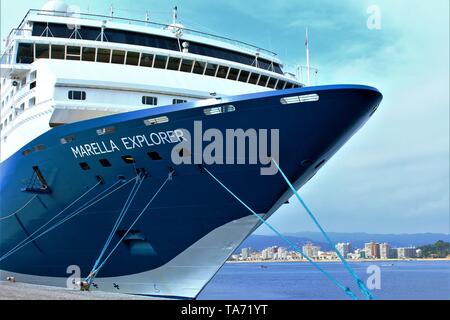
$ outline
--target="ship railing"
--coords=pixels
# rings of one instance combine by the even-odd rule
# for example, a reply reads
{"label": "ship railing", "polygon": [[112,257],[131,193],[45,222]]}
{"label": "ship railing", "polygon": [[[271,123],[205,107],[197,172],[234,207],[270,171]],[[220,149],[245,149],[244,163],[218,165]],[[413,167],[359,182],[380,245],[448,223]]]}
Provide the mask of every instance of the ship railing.
{"label": "ship railing", "polygon": [[308,71],[309,73],[310,81],[310,85],[317,85],[318,83],[318,79],[319,69],[311,67],[300,65],[301,66],[297,66],[295,75],[296,79],[302,83],[307,83],[308,81]]}
{"label": "ship railing", "polygon": [[22,21],[21,25],[32,15],[65,17],[88,20],[109,21],[113,22],[126,23],[131,25],[146,26],[162,29],[167,29],[172,30],[176,33],[188,34],[222,42],[233,45],[254,55],[257,54],[263,54],[271,57],[275,57],[278,55],[274,52],[242,41],[241,41],[196,30],[175,25],[165,24],[143,20],[95,14],[81,13],[74,13],[58,11],[51,11],[30,9]]}
{"label": "ship railing", "polygon": [[25,36],[29,36],[33,33],[31,29],[23,28],[16,28],[11,30],[5,41],[5,51],[1,56],[0,60],[0,64],[10,64],[14,63],[11,60],[12,54],[10,51],[11,46],[13,39],[18,37]]}

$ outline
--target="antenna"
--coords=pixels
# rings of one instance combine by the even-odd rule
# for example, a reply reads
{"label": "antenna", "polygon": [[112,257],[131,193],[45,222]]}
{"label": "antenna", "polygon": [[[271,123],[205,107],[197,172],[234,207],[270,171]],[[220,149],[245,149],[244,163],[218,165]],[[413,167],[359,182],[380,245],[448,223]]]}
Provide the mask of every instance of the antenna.
{"label": "antenna", "polygon": [[148,23],[150,21],[150,17],[148,9],[146,12],[145,21]]}
{"label": "antenna", "polygon": [[173,10],[173,25],[175,25],[177,23],[178,13],[177,14],[178,10],[177,6],[175,6]]}
{"label": "antenna", "polygon": [[311,85],[310,72],[310,65],[309,48],[308,30],[308,28],[306,28],[306,38],[305,42],[306,50],[306,58],[307,76],[307,85],[309,86]]}
{"label": "antenna", "polygon": [[112,3],[110,6],[110,15],[112,19],[114,15],[114,8]]}

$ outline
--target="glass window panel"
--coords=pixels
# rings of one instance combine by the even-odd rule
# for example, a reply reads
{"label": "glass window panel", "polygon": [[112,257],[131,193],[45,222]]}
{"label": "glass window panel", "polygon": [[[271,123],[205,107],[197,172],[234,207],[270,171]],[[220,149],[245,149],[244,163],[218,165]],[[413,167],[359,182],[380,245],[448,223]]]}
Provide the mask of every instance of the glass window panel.
{"label": "glass window panel", "polygon": [[191,72],[192,68],[193,62],[192,60],[183,59],[181,66],[180,71],[185,72]]}
{"label": "glass window panel", "polygon": [[96,50],[95,48],[84,47],[82,50],[82,60],[84,61],[88,61],[95,62],[95,58]]}
{"label": "glass window panel", "polygon": [[197,74],[203,74],[205,69],[206,63],[204,62],[195,61],[193,72]]}
{"label": "glass window panel", "polygon": [[215,76],[218,65],[216,64],[214,64],[208,63],[205,71],[205,75],[211,76]]}
{"label": "glass window panel", "polygon": [[276,89],[279,90],[283,89],[286,82],[287,81],[279,80],[277,84]]}
{"label": "glass window panel", "polygon": [[137,66],[139,63],[139,53],[137,52],[128,52],[127,55],[126,64],[128,65],[132,65]]}
{"label": "glass window panel", "polygon": [[248,82],[252,84],[256,84],[258,80],[259,76],[260,75],[256,73],[252,73],[250,77]]}
{"label": "glass window panel", "polygon": [[233,80],[237,80],[238,75],[239,73],[239,69],[231,68],[228,75],[228,79]]}
{"label": "glass window panel", "polygon": [[263,86],[265,87],[267,83],[268,79],[268,76],[261,75],[261,76],[258,83],[259,86]]}
{"label": "glass window panel", "polygon": [[65,46],[61,45],[52,45],[51,48],[51,58],[54,59],[59,59],[64,60],[65,58]]}
{"label": "glass window panel", "polygon": [[157,55],[155,56],[154,67],[156,68],[165,69],[167,60],[167,57],[165,56]]}
{"label": "glass window panel", "polygon": [[36,55],[36,59],[44,59],[49,58],[49,45],[47,44],[36,44],[35,47]]}
{"label": "glass window panel", "polygon": [[270,88],[275,88],[275,87],[277,80],[276,78],[270,78],[267,86]]}
{"label": "glass window panel", "polygon": [[147,54],[143,53],[141,56],[140,66],[148,67],[152,67],[153,61],[153,55],[151,54]]}
{"label": "glass window panel", "polygon": [[19,63],[29,64],[33,62],[34,60],[34,48],[33,44],[21,43],[20,43],[18,47],[16,62]]}
{"label": "glass window panel", "polygon": [[125,60],[125,51],[119,50],[113,50],[111,62],[115,64],[124,64]]}
{"label": "glass window panel", "polygon": [[243,82],[247,82],[247,81],[249,77],[250,72],[243,70],[241,70],[241,73],[240,73],[238,81]]}
{"label": "glass window panel", "polygon": [[293,87],[293,83],[289,83],[289,81],[286,85],[285,89],[289,89]]}
{"label": "glass window panel", "polygon": [[181,60],[180,58],[170,57],[169,60],[167,68],[169,70],[178,70],[180,65]]}
{"label": "glass window panel", "polygon": [[81,52],[81,48],[77,46],[68,46],[67,49],[67,54],[70,55],[75,55],[79,56]]}
{"label": "glass window panel", "polygon": [[97,52],[97,62],[109,63],[110,61],[111,50],[107,49],[98,49]]}
{"label": "glass window panel", "polygon": [[226,78],[228,71],[229,68],[225,66],[219,66],[218,72],[217,73],[217,77],[222,78]]}

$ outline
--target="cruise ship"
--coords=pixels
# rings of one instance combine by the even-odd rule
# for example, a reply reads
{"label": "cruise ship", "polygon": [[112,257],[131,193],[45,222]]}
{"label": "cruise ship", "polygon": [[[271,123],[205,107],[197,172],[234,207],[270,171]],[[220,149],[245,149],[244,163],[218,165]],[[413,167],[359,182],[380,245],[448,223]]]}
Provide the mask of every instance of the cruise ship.
{"label": "cruise ship", "polygon": [[[79,279],[87,279],[88,289],[142,295],[194,299],[237,248],[262,222],[212,178],[211,173],[265,220],[293,196],[288,186],[269,160],[274,157],[298,191],[375,112],[383,97],[376,88],[362,85],[343,85],[311,86],[285,71],[283,64],[275,53],[243,42],[190,29],[179,23],[175,11],[172,24],[160,24],[150,21],[71,12],[68,5],[58,0],[51,0],[41,10],[30,10],[16,28],[7,37],[1,63],[0,174],[0,267],[2,279],[55,286],[66,286],[74,270],[79,269]],[[213,139],[204,136],[199,145],[193,142],[199,128],[225,134],[229,131],[266,133],[268,145],[259,147],[269,161],[251,161],[250,134],[244,135],[245,157],[237,157],[237,142],[224,161],[202,159],[202,150]]]}

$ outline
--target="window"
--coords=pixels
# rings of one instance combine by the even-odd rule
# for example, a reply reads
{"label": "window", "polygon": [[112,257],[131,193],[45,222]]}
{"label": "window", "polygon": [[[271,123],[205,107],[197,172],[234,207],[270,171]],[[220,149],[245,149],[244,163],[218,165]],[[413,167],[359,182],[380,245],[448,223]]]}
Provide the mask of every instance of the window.
{"label": "window", "polygon": [[276,87],[277,90],[282,90],[284,87],[286,83],[286,81],[280,80],[279,80]]}
{"label": "window", "polygon": [[241,73],[240,73],[238,81],[243,82],[247,82],[250,73],[248,71],[242,70],[241,69]]}
{"label": "window", "polygon": [[203,62],[195,61],[193,72],[193,73],[197,74],[201,74],[202,75],[204,73],[206,64],[207,63]]}
{"label": "window", "polygon": [[99,160],[100,164],[104,167],[110,167],[112,166],[110,162],[106,159],[103,159]]}
{"label": "window", "polygon": [[87,47],[83,47],[82,52],[82,60],[84,61],[95,62],[96,58],[96,48]]}
{"label": "window", "polygon": [[285,87],[285,89],[291,89],[293,87],[293,83],[288,82]]}
{"label": "window", "polygon": [[28,107],[30,108],[35,106],[36,102],[36,98],[34,97],[30,99],[29,98]]}
{"label": "window", "polygon": [[81,59],[81,47],[75,46],[67,46],[67,50],[66,57],[67,60],[71,60],[80,61]]}
{"label": "window", "polygon": [[[176,38],[152,34],[146,34],[138,32],[110,29],[106,28],[105,33],[108,41],[112,43],[118,43],[157,48],[179,52],[180,50],[178,42]],[[189,41],[189,52],[193,54],[223,59],[249,65],[254,64],[255,56],[247,53],[237,52],[231,50],[193,41]],[[38,22],[34,22],[33,25],[32,35],[39,37],[49,28],[55,38],[70,38],[74,30],[68,28],[65,24]],[[83,40],[95,40],[100,41],[101,27],[83,26],[78,30]],[[273,70],[279,74],[283,74],[280,65],[268,59],[258,58],[258,67],[265,70]]]}
{"label": "window", "polygon": [[128,52],[127,54],[126,63],[127,65],[131,65],[138,66],[139,62],[139,60],[140,54],[137,52]]}
{"label": "window", "polygon": [[22,103],[20,106],[20,110],[22,111],[25,110],[25,103]]}
{"label": "window", "polygon": [[155,56],[154,67],[157,68],[164,69],[166,68],[167,58],[168,57],[164,56],[157,55]]}
{"label": "window", "polygon": [[41,144],[42,145],[38,145],[33,148],[33,150],[37,152],[42,151],[46,149],[46,146]]}
{"label": "window", "polygon": [[32,81],[36,79],[37,77],[37,71],[33,71],[30,76],[30,81]]}
{"label": "window", "polygon": [[186,101],[188,100],[178,99],[173,99],[172,104],[180,104],[188,102]]}
{"label": "window", "polygon": [[76,137],[73,135],[65,137],[64,137],[60,139],[61,144],[65,144],[70,143],[74,141],[75,141]]}
{"label": "window", "polygon": [[267,83],[268,79],[268,77],[269,76],[261,75],[259,80],[258,85],[261,86],[265,87]]}
{"label": "window", "polygon": [[176,70],[178,71],[180,64],[181,60],[180,58],[170,57],[168,62],[167,69],[170,70]]}
{"label": "window", "polygon": [[158,99],[156,97],[144,96],[142,98],[142,104],[147,105],[157,105],[157,103]]}
{"label": "window", "polygon": [[192,69],[193,63],[193,61],[191,60],[183,59],[181,64],[180,71],[185,72],[186,72],[190,73]]}
{"label": "window", "polygon": [[36,81],[34,81],[30,83],[30,90],[34,89],[36,86]]}
{"label": "window", "polygon": [[47,44],[37,44],[36,43],[35,48],[36,59],[48,59],[50,50],[49,49],[49,45]]}
{"label": "window", "polygon": [[275,88],[275,87],[277,80],[276,78],[270,78],[267,86],[270,88]]}
{"label": "window", "polygon": [[97,62],[109,63],[110,61],[111,50],[107,49],[97,49]]}
{"label": "window", "polygon": [[89,165],[87,164],[89,163],[83,162],[78,164],[80,165],[80,166],[82,170],[86,171],[91,169]]}
{"label": "window", "polygon": [[65,46],[61,45],[52,45],[51,48],[51,59],[57,59],[64,60],[65,58]]}
{"label": "window", "polygon": [[231,68],[228,75],[228,79],[231,80],[237,80],[238,75],[239,73],[239,69]]}
{"label": "window", "polygon": [[17,55],[16,62],[19,63],[25,63],[30,64],[28,63],[33,63],[34,59],[34,47],[32,43],[19,43],[19,46],[17,50]]}
{"label": "window", "polygon": [[125,60],[125,51],[117,50],[113,50],[111,62],[114,64],[124,64]]}
{"label": "window", "polygon": [[125,163],[129,164],[133,164],[135,163],[135,159],[132,156],[128,155],[126,156],[122,156],[122,159]]}
{"label": "window", "polygon": [[97,135],[101,136],[102,135],[106,135],[115,133],[116,129],[114,126],[110,126],[112,127],[108,127],[99,129],[96,130]]}
{"label": "window", "polygon": [[68,98],[71,100],[86,100],[86,92],[82,91],[69,91],[68,94]]}
{"label": "window", "polygon": [[153,152],[148,152],[147,154],[151,159],[156,161],[157,160],[162,160],[162,158],[158,152],[157,152],[151,151]]}
{"label": "window", "polygon": [[144,123],[147,127],[148,126],[156,125],[169,122],[169,118],[166,116],[161,116],[161,117],[146,119],[145,118]]}
{"label": "window", "polygon": [[141,55],[140,66],[148,67],[152,67],[153,63],[153,57],[155,57],[151,54],[146,54],[144,53]]}
{"label": "window", "polygon": [[248,83],[254,84],[256,85],[258,81],[259,77],[259,74],[255,73],[252,73],[250,76]]}
{"label": "window", "polygon": [[218,65],[216,64],[214,64],[208,63],[205,71],[205,75],[212,76],[214,77],[215,76]]}
{"label": "window", "polygon": [[219,66],[217,73],[216,77],[217,76],[219,78],[226,78],[228,73],[228,70],[229,68],[225,66]]}

